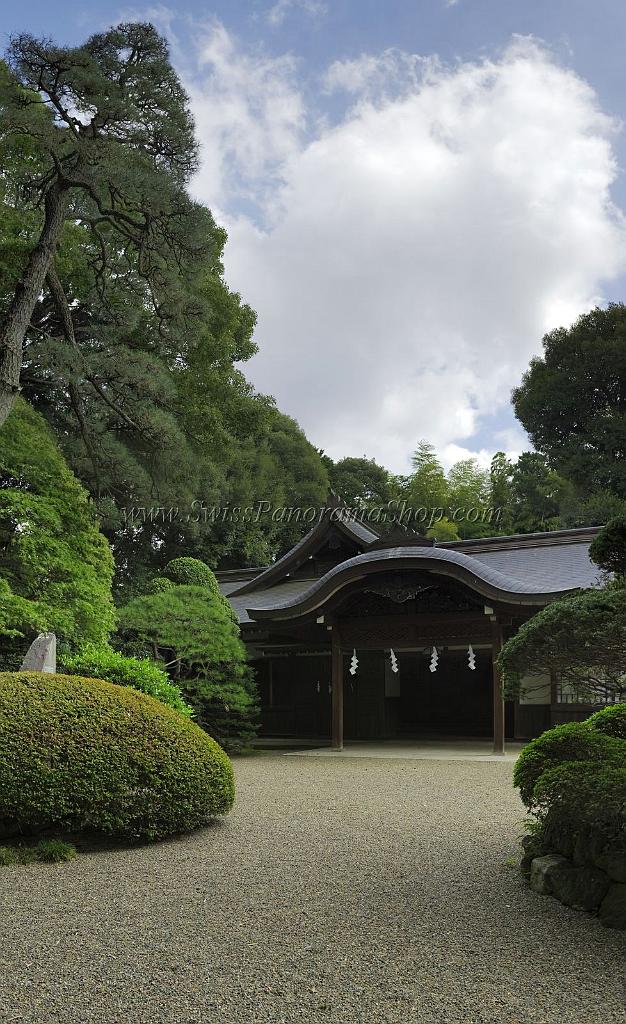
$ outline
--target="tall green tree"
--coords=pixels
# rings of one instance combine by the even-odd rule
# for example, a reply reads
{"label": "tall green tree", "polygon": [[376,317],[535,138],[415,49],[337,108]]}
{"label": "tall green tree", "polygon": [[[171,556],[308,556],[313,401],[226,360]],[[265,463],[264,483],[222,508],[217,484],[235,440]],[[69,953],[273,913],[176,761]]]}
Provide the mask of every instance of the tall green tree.
{"label": "tall green tree", "polygon": [[541,532],[557,529],[561,526],[560,511],[564,496],[569,493],[569,488],[561,476],[551,468],[543,455],[533,452],[527,452],[522,454],[514,465],[512,471],[513,511],[514,532],[519,533]]}
{"label": "tall green tree", "polygon": [[351,508],[369,508],[386,506],[395,495],[392,478],[386,469],[371,459],[350,457],[346,457],[333,464],[330,459],[328,470],[331,488]]}
{"label": "tall green tree", "polygon": [[329,484],[320,460],[295,423],[280,416],[271,399],[254,393],[238,366],[254,353],[254,313],[224,282],[221,256],[226,237],[207,209],[191,201],[186,186],[198,154],[184,93],[170,66],[165,43],[150,25],[123,25],[72,50],[22,36],[12,43],[9,68],[0,68],[0,148],[4,173],[0,183],[0,322],[13,327],[15,299],[41,262],[41,239],[50,229],[46,203],[62,196],[63,220],[48,248],[50,258],[24,332],[20,385],[52,426],[71,465],[93,497],[116,555],[119,586],[139,588],[168,557],[191,550],[213,563],[266,563],[300,534],[298,524],[264,514],[256,521],[205,519],[194,512],[208,505],[225,509],[269,500],[284,505],[323,503]]}
{"label": "tall green tree", "polygon": [[476,459],[471,458],[457,462],[451,467],[448,474],[449,497],[448,498],[450,519],[456,523],[460,537],[465,538],[490,536],[498,530],[490,511],[490,480],[488,471],[481,469]]}
{"label": "tall green tree", "polygon": [[520,385],[512,394],[516,414],[531,438],[536,449],[548,459],[550,466],[576,485],[584,498],[605,490],[621,499],[626,499],[626,305],[613,303],[605,309],[597,308],[582,316],[569,328],[558,328],[543,338],[544,355],[533,359]]}
{"label": "tall green tree", "polygon": [[409,479],[407,489],[407,497],[414,510],[423,508],[429,510],[441,508],[445,510],[449,502],[449,487],[443,467],[438,458],[433,445],[422,439],[413,455],[412,460],[413,472]]}
{"label": "tall green tree", "polygon": [[508,534],[513,532],[513,489],[512,485],[513,465],[504,452],[496,452],[492,458],[489,472],[490,482],[489,504],[494,511],[494,533]]}
{"label": "tall green tree", "polygon": [[[67,346],[81,352],[70,298],[59,275],[56,258],[66,226],[78,227],[89,239],[90,269],[97,283],[104,308],[110,313],[124,273],[128,273],[125,310],[137,303],[154,311],[162,335],[182,337],[172,326],[179,323],[186,271],[211,253],[213,245],[211,216],[189,198],[185,187],[197,163],[197,148],[186,96],[169,61],[166,44],[150,24],[125,24],[93,36],[81,47],[65,48],[24,34],[12,40],[8,53],[9,74],[0,79],[0,146],[22,145],[34,148],[34,158],[20,182],[19,197],[25,209],[40,213],[13,289],[8,292],[0,326],[0,424],[6,419],[19,388],[25,338],[42,291],[46,288]],[[115,402],[102,382],[92,386]]]}

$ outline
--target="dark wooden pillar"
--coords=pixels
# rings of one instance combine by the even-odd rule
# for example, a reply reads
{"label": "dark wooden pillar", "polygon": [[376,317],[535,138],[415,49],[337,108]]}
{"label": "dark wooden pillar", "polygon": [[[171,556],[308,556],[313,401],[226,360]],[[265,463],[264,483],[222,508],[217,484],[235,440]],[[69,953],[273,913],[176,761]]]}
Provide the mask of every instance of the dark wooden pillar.
{"label": "dark wooden pillar", "polygon": [[503,645],[502,628],[496,616],[491,616],[492,642],[493,715],[493,738],[494,744],[493,748],[494,754],[504,755],[505,749],[505,707],[502,690],[502,682],[500,672],[497,665],[497,659]]}
{"label": "dark wooden pillar", "polygon": [[332,709],[331,742],[332,750],[343,751],[344,714],[343,689],[343,658],[338,627],[333,624],[332,631]]}

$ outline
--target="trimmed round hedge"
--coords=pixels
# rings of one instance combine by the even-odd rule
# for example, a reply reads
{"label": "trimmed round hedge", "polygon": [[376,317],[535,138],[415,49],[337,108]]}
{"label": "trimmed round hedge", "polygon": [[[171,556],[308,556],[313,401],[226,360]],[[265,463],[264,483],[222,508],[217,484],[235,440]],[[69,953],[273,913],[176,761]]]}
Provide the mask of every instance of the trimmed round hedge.
{"label": "trimmed round hedge", "polygon": [[626,704],[622,703],[608,706],[594,713],[586,720],[585,724],[590,728],[604,734],[622,739],[626,739]]}
{"label": "trimmed round hedge", "polygon": [[179,585],[204,586],[219,594],[219,587],[215,575],[208,565],[202,561],[192,557],[182,556],[169,561],[163,571],[163,575],[170,580]]}
{"label": "trimmed round hedge", "polygon": [[72,832],[97,831],[119,840],[152,841],[198,828],[231,809],[234,799],[234,781],[231,763],[219,745],[193,722],[148,695],[103,681],[75,676],[17,672],[0,674],[0,829],[5,834],[34,833],[53,827]]}

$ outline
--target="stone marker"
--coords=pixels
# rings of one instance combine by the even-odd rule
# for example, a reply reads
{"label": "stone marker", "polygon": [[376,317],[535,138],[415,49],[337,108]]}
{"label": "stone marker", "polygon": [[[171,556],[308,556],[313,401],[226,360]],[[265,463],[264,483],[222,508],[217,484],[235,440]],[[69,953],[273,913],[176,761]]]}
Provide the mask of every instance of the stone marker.
{"label": "stone marker", "polygon": [[30,646],[20,667],[20,671],[36,671],[50,673],[56,673],[56,636],[53,632],[40,633]]}

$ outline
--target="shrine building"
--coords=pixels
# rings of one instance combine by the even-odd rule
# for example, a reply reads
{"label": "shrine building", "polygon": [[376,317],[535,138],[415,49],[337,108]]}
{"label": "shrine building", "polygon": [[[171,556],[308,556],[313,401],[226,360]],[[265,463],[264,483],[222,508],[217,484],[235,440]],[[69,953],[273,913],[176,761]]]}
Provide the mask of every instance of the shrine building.
{"label": "shrine building", "polygon": [[371,527],[331,507],[301,541],[270,567],[218,572],[219,585],[238,615],[243,638],[256,673],[261,699],[261,735],[343,747],[344,740],[406,740],[414,738],[493,738],[495,752],[503,752],[506,739],[528,740],[555,724],[586,716],[590,709],[575,704],[554,678],[536,678],[517,701],[504,701],[495,660],[502,644],[529,618],[554,599],[599,584],[599,569],[589,560],[589,546],[599,527],[439,543],[404,531],[381,536]]}

